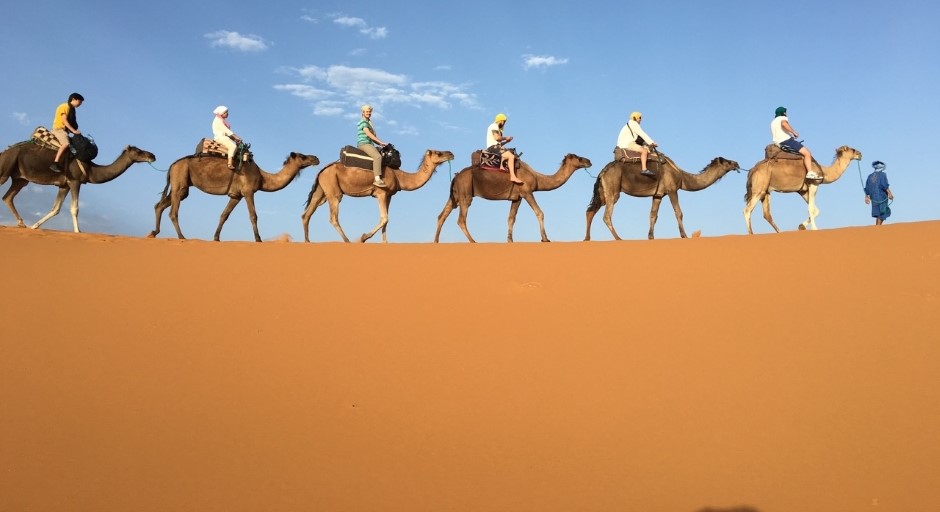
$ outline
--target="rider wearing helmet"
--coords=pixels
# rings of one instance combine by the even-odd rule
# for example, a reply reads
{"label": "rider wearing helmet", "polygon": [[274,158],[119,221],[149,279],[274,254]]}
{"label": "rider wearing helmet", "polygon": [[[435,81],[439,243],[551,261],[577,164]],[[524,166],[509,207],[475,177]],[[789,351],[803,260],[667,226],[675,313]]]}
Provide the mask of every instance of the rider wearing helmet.
{"label": "rider wearing helmet", "polygon": [[642,113],[634,111],[630,114],[630,118],[628,122],[620,131],[617,142],[617,148],[623,149],[639,153],[641,162],[641,174],[647,176],[654,177],[656,173],[647,169],[647,162],[650,148],[657,146],[656,142],[648,135],[646,134],[640,126],[642,119]]}
{"label": "rider wearing helmet", "polygon": [[486,140],[486,147],[488,151],[500,154],[500,166],[502,166],[502,161],[507,160],[511,183],[522,184],[523,182],[516,176],[515,169],[515,155],[512,151],[504,149],[503,145],[511,141],[513,137],[503,135],[503,128],[507,120],[507,115],[500,113],[495,116],[494,121],[487,129]]}
{"label": "rider wearing helmet", "polygon": [[804,166],[807,172],[806,177],[807,180],[820,180],[824,178],[817,174],[812,167],[812,157],[808,148],[804,147],[801,142],[795,139],[800,135],[792,128],[787,117],[787,109],[781,105],[775,111],[775,117],[771,124],[772,139],[773,143],[783,149],[792,152],[802,154]]}

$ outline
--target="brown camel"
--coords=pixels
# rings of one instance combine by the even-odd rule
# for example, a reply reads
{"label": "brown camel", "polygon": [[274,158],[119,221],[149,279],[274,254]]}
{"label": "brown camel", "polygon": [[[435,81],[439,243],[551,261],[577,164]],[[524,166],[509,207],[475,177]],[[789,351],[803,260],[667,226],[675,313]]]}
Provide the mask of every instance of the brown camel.
{"label": "brown camel", "polygon": [[359,197],[374,196],[378,202],[380,217],[378,225],[370,232],[361,235],[360,242],[366,242],[381,228],[383,244],[388,242],[386,232],[390,202],[393,195],[400,190],[413,191],[425,185],[440,164],[451,160],[455,157],[451,151],[440,151],[428,149],[417,171],[413,173],[386,167],[383,176],[386,186],[382,188],[373,186],[374,175],[371,170],[345,166],[336,161],[320,170],[305,204],[305,209],[301,217],[305,241],[309,242],[308,230],[309,220],[318,207],[329,202],[330,222],[345,242],[349,241],[338,221],[338,206],[343,196]]}
{"label": "brown camel", "polygon": [[106,183],[116,178],[126,171],[132,164],[140,162],[155,162],[155,156],[150,152],[128,145],[111,165],[102,166],[89,162],[70,161],[64,172],[51,171],[49,167],[53,161],[57,151],[26,142],[12,146],[0,154],[0,185],[12,178],[10,189],[4,194],[3,199],[15,217],[19,227],[27,227],[14,205],[14,197],[29,183],[57,186],[59,189],[51,211],[29,228],[35,229],[51,218],[58,214],[67,194],[71,193],[71,204],[70,208],[74,232],[80,232],[78,220],[80,187],[85,183],[94,184]]}
{"label": "brown camel", "polygon": [[455,175],[451,184],[450,195],[439,216],[434,242],[439,242],[440,233],[445,220],[454,208],[459,206],[458,225],[470,242],[475,243],[466,226],[467,213],[474,196],[490,200],[507,200],[511,202],[508,223],[507,242],[513,242],[513,228],[516,216],[521,200],[525,199],[534,212],[539,223],[542,242],[549,242],[544,226],[544,215],[533,195],[536,191],[554,190],[566,183],[576,170],[590,167],[591,163],[589,159],[573,154],[568,154],[563,159],[557,172],[553,175],[545,175],[537,172],[521,160],[517,160],[516,176],[524,182],[520,185],[510,182],[508,175],[504,172],[485,170],[476,165],[465,168]]}
{"label": "brown camel", "polygon": [[231,212],[244,196],[254,234],[255,241],[260,242],[254,199],[254,195],[256,191],[273,192],[283,189],[295,179],[303,168],[320,164],[317,156],[291,152],[284,162],[281,170],[275,174],[265,172],[252,160],[243,163],[237,173],[227,168],[226,157],[217,155],[192,155],[184,157],[171,164],[167,174],[167,184],[154,208],[156,220],[155,229],[147,236],[154,239],[160,231],[160,224],[163,211],[170,206],[170,218],[180,239],[185,239],[178,222],[179,204],[188,196],[191,185],[210,195],[229,195],[229,200],[220,217],[214,240],[219,241],[222,228]]}
{"label": "brown camel", "polygon": [[594,188],[593,195],[586,212],[586,234],[584,240],[589,242],[593,218],[602,206],[606,207],[603,219],[615,239],[621,240],[612,223],[613,209],[622,192],[635,197],[652,197],[652,203],[648,239],[654,239],[654,228],[663,196],[668,196],[674,210],[681,238],[687,237],[683,224],[683,216],[678,198],[678,190],[698,191],[706,188],[715,183],[730,171],[739,171],[739,166],[737,162],[716,156],[699,174],[691,174],[682,170],[667,156],[659,154],[664,162],[660,164],[653,162],[649,167],[657,173],[655,177],[640,175],[640,162],[635,159],[624,162],[616,160],[606,165],[597,178]]}
{"label": "brown camel", "polygon": [[[802,230],[809,226],[813,231],[817,229],[815,219],[819,212],[814,200],[819,185],[832,183],[840,178],[852,160],[861,160],[862,153],[848,146],[837,147],[833,164],[827,167],[816,164],[816,171],[824,177],[822,181],[807,181],[805,177],[806,171],[801,159],[781,155],[776,158],[766,158],[756,164],[748,173],[745,198],[746,205],[743,211],[749,235],[753,234],[750,219],[751,213],[759,201],[762,202],[763,216],[779,234],[779,229],[772,219],[770,208],[770,192],[797,192],[807,202],[809,217],[798,228]],[[772,151],[769,146],[765,151],[765,156],[771,156]]]}

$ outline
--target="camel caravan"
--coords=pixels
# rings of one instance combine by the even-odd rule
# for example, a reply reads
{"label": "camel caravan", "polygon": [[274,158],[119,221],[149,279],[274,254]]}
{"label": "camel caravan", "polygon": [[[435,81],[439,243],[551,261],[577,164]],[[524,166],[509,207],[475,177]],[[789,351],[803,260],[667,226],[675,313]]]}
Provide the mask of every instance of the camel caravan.
{"label": "camel caravan", "polygon": [[[232,131],[226,106],[214,109],[213,138],[199,140],[195,152],[175,160],[166,172],[166,183],[154,208],[155,224],[148,237],[156,237],[160,232],[161,218],[167,208],[178,238],[185,239],[179,224],[179,208],[192,186],[207,194],[229,197],[220,217],[213,239],[219,241],[223,225],[242,198],[246,203],[255,241],[261,241],[254,198],[256,191],[273,192],[286,188],[306,168],[320,165],[319,157],[291,151],[277,172],[264,171],[255,161],[249,145]],[[128,145],[108,166],[93,163],[98,151],[93,141],[78,132],[75,111],[84,99],[76,93],[58,108],[52,131],[39,126],[29,139],[0,151],[0,186],[10,180],[12,185],[2,198],[20,227],[27,227],[14,204],[15,196],[30,183],[55,186],[59,189],[51,210],[29,228],[35,229],[59,213],[67,194],[72,193],[71,212],[74,232],[79,232],[78,213],[80,185],[106,183],[118,177],[135,163],[155,163],[153,153]],[[309,243],[309,221],[317,209],[328,202],[329,221],[344,242],[351,242],[339,223],[339,204],[343,197],[374,197],[379,207],[378,224],[357,239],[364,243],[381,230],[381,241],[386,244],[391,199],[398,191],[414,191],[427,184],[439,166],[456,158],[451,151],[427,149],[415,172],[401,170],[401,158],[394,146],[379,138],[371,121],[372,107],[364,104],[358,126],[358,145],[342,147],[337,160],[326,165],[317,174],[301,213],[304,241]],[[683,170],[668,156],[658,150],[656,142],[641,128],[642,114],[634,111],[621,131],[610,162],[605,165],[596,178],[586,212],[585,241],[590,241],[593,218],[604,206],[604,222],[615,240],[621,240],[612,223],[613,209],[621,194],[651,199],[648,238],[652,240],[661,202],[666,196],[672,205],[681,238],[687,238],[677,192],[707,189],[731,171],[741,172],[738,162],[717,155],[697,175]],[[507,117],[499,113],[487,130],[486,146],[471,153],[470,165],[455,174],[450,184],[448,197],[438,217],[433,242],[438,243],[444,223],[455,208],[459,208],[457,224],[469,242],[476,243],[467,227],[467,213],[474,198],[510,202],[506,242],[513,242],[513,226],[522,199],[530,206],[538,222],[542,242],[548,242],[543,213],[535,198],[535,192],[554,190],[564,185],[577,170],[591,168],[591,159],[570,153],[563,157],[556,172],[546,175],[532,168],[515,149],[506,146],[513,138],[503,133]],[[761,201],[765,220],[779,233],[770,212],[771,192],[797,192],[808,204],[808,217],[798,229],[816,229],[818,186],[838,181],[852,160],[862,160],[861,152],[848,146],[838,147],[832,165],[822,167],[797,140],[783,107],[777,108],[771,128],[774,141],[765,148],[765,156],[747,172],[744,214],[748,234],[752,233],[750,214]]]}

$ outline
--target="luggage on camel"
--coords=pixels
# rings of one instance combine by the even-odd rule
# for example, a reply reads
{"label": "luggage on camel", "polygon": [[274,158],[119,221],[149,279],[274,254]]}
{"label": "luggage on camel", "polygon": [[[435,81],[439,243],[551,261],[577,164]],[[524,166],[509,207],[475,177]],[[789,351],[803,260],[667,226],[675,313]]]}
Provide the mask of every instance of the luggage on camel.
{"label": "luggage on camel", "polygon": [[[195,149],[194,156],[209,156],[227,158],[228,152],[227,148],[215,140],[204,138],[200,140]],[[249,149],[251,145],[247,143],[237,144],[236,152],[233,157],[233,161],[235,162],[236,168],[240,168],[242,163],[251,161],[254,158],[252,153]]]}
{"label": "luggage on camel", "polygon": [[[373,158],[365,152],[354,146],[347,145],[342,148],[340,152],[340,163],[345,167],[352,167],[359,168],[371,171],[372,167]],[[379,150],[383,158],[383,168],[388,167],[395,169],[400,169],[401,163],[400,152],[390,143]]]}

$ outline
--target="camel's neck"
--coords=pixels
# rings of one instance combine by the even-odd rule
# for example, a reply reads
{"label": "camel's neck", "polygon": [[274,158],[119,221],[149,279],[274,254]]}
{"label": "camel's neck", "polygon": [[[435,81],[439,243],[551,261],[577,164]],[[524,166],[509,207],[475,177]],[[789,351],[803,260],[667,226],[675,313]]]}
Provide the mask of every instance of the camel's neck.
{"label": "camel's neck", "polygon": [[[110,182],[125,172],[134,162],[126,151],[120,154],[114,162],[106,166],[99,166],[94,164],[90,164],[90,168],[85,168],[88,175],[88,182],[97,184]],[[76,166],[79,164],[76,161]]]}
{"label": "camel's neck", "polygon": [[680,184],[680,189],[687,191],[698,191],[707,188],[713,184],[726,174],[731,170],[716,164],[712,164],[707,167],[701,173],[695,174],[688,173],[677,167],[676,168],[680,173],[681,177]]}
{"label": "camel's neck", "polygon": [[847,156],[847,152],[836,158],[832,165],[822,168],[824,175],[823,183],[831,183],[839,179],[846,170],[852,160],[851,156]]}
{"label": "camel's neck", "polygon": [[401,190],[406,191],[413,191],[425,185],[430,179],[436,166],[430,161],[428,157],[425,157],[422,162],[417,171],[413,173],[401,170],[394,170],[395,175]]}
{"label": "camel's neck", "polygon": [[564,162],[555,174],[551,175],[542,174],[530,168],[536,177],[536,185],[535,190],[542,191],[553,190],[558,188],[567,182],[573,174],[579,168],[568,162]]}
{"label": "camel's neck", "polygon": [[277,173],[270,173],[258,168],[261,176],[261,185],[260,190],[266,192],[272,192],[280,190],[284,188],[294,180],[300,174],[301,166],[295,162],[289,162]]}

